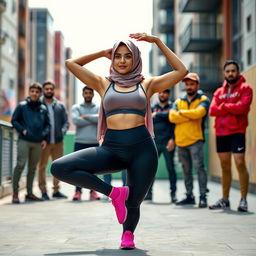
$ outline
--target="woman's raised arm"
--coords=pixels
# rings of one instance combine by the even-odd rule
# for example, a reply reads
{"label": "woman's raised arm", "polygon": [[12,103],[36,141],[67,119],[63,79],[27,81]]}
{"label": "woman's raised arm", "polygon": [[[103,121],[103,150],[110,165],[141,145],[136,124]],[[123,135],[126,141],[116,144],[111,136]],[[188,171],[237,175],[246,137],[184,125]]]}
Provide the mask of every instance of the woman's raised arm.
{"label": "woman's raised arm", "polygon": [[148,35],[145,33],[137,33],[135,34],[130,34],[130,37],[135,39],[138,41],[145,41],[151,43],[155,43],[161,51],[166,58],[170,66],[172,67],[173,71],[167,73],[160,76],[155,77],[147,79],[148,83],[147,90],[147,94],[150,96],[157,92],[161,92],[166,89],[168,89],[172,87],[177,83],[183,79],[184,77],[188,72],[187,68],[186,67],[182,62],[158,37],[152,35]]}
{"label": "woman's raised arm", "polygon": [[99,58],[104,57],[111,59],[111,53],[112,49],[106,49],[108,50],[104,50],[94,53],[90,54],[80,57],[66,60],[66,66],[68,69],[70,71],[80,80],[87,85],[98,92],[102,97],[104,95],[105,89],[107,85],[107,79],[104,77],[95,74],[83,66]]}

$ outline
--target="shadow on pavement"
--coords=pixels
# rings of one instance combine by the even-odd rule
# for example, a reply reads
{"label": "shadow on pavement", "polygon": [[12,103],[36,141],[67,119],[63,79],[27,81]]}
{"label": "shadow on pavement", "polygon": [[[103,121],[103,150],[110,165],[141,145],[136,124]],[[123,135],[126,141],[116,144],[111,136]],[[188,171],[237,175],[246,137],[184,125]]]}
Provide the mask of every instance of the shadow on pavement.
{"label": "shadow on pavement", "polygon": [[[229,209],[231,210],[224,210],[218,211],[217,209],[216,213],[223,213],[233,215],[252,215],[256,213],[254,212],[249,212],[251,211],[246,212],[242,212],[235,210]],[[211,210],[214,211],[215,213],[215,210]]]}
{"label": "shadow on pavement", "polygon": [[128,255],[137,256],[149,256],[149,254],[147,254],[147,251],[135,248],[134,250],[122,250],[122,251],[119,249],[105,249],[93,251],[81,251],[73,252],[75,251],[70,252],[66,252],[54,253],[44,254],[45,256],[49,256],[66,255],[89,255],[102,256],[100,255],[109,256],[120,256],[121,253],[122,255],[123,256],[130,256]]}

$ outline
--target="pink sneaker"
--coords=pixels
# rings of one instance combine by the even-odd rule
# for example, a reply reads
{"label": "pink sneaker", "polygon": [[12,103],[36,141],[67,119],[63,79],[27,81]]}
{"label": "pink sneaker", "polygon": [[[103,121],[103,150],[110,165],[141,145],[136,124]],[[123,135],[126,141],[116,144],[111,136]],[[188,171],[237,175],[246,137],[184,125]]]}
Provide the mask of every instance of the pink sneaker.
{"label": "pink sneaker", "polygon": [[134,237],[133,233],[130,231],[128,230],[126,231],[122,234],[120,248],[123,249],[133,249],[135,248]]}
{"label": "pink sneaker", "polygon": [[128,199],[129,193],[129,187],[127,186],[123,187],[118,187],[113,189],[115,189],[115,193],[117,193],[117,195],[114,199],[111,195],[110,197],[112,198],[112,203],[115,209],[117,218],[119,223],[122,224],[124,223],[127,217],[127,209],[125,205],[125,201]]}
{"label": "pink sneaker", "polygon": [[100,200],[100,197],[95,190],[91,190],[93,191],[90,191],[90,200]]}
{"label": "pink sneaker", "polygon": [[80,201],[81,199],[81,191],[76,191],[74,195],[72,200],[75,201]]}

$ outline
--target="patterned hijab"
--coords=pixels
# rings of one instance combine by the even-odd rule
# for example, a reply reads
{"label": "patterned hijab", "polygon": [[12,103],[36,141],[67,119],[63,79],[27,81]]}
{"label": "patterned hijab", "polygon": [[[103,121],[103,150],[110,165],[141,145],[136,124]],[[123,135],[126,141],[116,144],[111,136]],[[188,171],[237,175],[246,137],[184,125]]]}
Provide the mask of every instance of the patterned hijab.
{"label": "patterned hijab", "polygon": [[[106,78],[110,81],[116,83],[121,87],[125,87],[129,88],[144,80],[144,76],[141,74],[142,70],[142,63],[141,54],[137,46],[131,41],[127,40],[128,41],[119,41],[115,43],[112,49],[112,56],[110,70],[110,75]],[[114,55],[116,51],[120,45],[126,45],[132,54],[133,60],[133,68],[129,73],[123,74],[118,73],[113,67]],[[98,127],[98,141],[104,140],[103,139],[107,129],[106,118],[102,102],[102,98],[99,114]],[[145,124],[149,131],[152,137],[154,136],[152,115],[150,103],[148,99],[147,109],[145,119]]]}

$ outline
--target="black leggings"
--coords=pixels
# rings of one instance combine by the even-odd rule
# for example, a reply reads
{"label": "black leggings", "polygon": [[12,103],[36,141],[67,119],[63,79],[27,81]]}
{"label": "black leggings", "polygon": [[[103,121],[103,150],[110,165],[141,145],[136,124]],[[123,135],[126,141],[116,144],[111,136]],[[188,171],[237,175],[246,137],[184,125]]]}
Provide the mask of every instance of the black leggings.
{"label": "black leggings", "polygon": [[139,220],[140,212],[140,206],[147,192],[150,187],[156,173],[158,160],[157,151],[154,141],[145,126],[140,126],[135,128],[123,130],[114,130],[108,129],[105,136],[102,146],[89,148],[74,152],[58,159],[53,162],[51,168],[52,174],[58,179],[73,185],[97,191],[108,196],[112,190],[112,186],[106,183],[94,174],[100,174],[113,173],[127,168],[127,180],[126,182],[130,189],[129,199],[126,202],[128,212],[126,221],[123,225],[124,230],[134,231]]}

